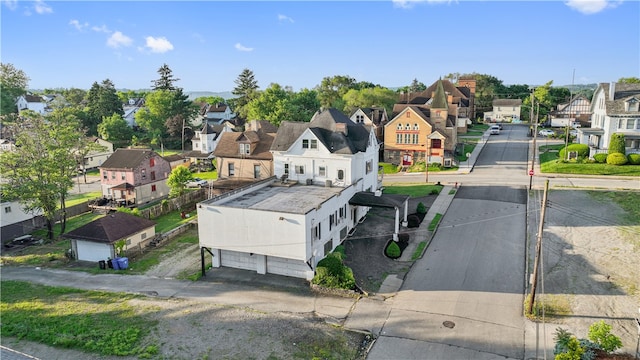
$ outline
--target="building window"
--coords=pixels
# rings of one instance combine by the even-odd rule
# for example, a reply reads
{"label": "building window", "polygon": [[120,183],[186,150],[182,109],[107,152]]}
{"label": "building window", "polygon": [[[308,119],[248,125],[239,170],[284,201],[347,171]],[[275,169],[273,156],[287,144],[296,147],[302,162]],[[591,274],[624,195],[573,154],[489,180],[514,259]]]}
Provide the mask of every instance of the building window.
{"label": "building window", "polygon": [[316,139],[312,139],[310,143],[310,148],[312,149],[316,149],[318,148],[317,141]]}
{"label": "building window", "polygon": [[402,130],[402,124],[398,124],[397,126],[397,130]]}
{"label": "building window", "polygon": [[123,182],[126,178],[126,174],[125,172],[121,172],[121,180],[123,180]]}
{"label": "building window", "polygon": [[334,214],[330,214],[329,221],[329,226],[330,224],[329,230],[333,230],[332,229],[336,222],[336,218]]}
{"label": "building window", "polygon": [[289,164],[286,164],[285,162],[284,167],[284,174],[288,176],[289,174]]}
{"label": "building window", "polygon": [[108,178],[107,171],[103,171],[103,179],[107,180],[106,179]]}
{"label": "building window", "polygon": [[342,170],[338,170],[338,180],[344,180],[344,170],[340,169]]}
{"label": "building window", "polygon": [[295,168],[295,173],[299,175],[303,175],[304,173],[304,165],[296,165]]}
{"label": "building window", "polygon": [[250,144],[239,144],[239,148],[241,156],[242,155],[246,155],[250,154]]}
{"label": "building window", "polygon": [[409,123],[408,122],[405,126],[405,130],[410,130],[411,128]]}
{"label": "building window", "polygon": [[414,144],[418,144],[418,134],[414,134],[412,135],[413,139],[412,143]]}
{"label": "building window", "polygon": [[402,142],[402,134],[396,134],[396,142],[397,144],[401,144]]}
{"label": "building window", "polygon": [[633,129],[635,128],[635,124],[636,120],[634,119],[627,119],[626,125],[626,129]]}
{"label": "building window", "polygon": [[151,171],[150,174],[150,178],[153,182],[154,181],[156,180],[156,176],[155,171]]}
{"label": "building window", "polygon": [[4,212],[7,213],[11,213],[11,208],[12,207],[8,206],[4,208]]}
{"label": "building window", "polygon": [[151,185],[151,190],[152,192],[156,192],[156,185]]}
{"label": "building window", "polygon": [[145,233],[141,233],[141,240],[147,239],[146,238],[147,236],[146,231]]}
{"label": "building window", "polygon": [[405,134],[404,139],[404,143],[409,144],[410,142],[410,135],[412,134]]}
{"label": "building window", "polygon": [[235,174],[234,163],[229,163],[228,166],[228,170],[229,176],[234,176]]}
{"label": "building window", "polygon": [[321,177],[326,177],[326,167],[324,166],[320,166],[318,169],[318,175]]}
{"label": "building window", "polygon": [[260,165],[254,165],[254,177],[255,179],[259,179],[260,177]]}
{"label": "building window", "polygon": [[146,178],[146,169],[142,169],[141,172],[142,181],[143,180],[147,179]]}
{"label": "building window", "polygon": [[413,130],[419,130],[419,127],[417,123],[415,123],[413,127]]}
{"label": "building window", "polygon": [[619,119],[618,122],[618,129],[620,129],[624,128],[624,124],[625,120],[623,119]]}
{"label": "building window", "polygon": [[309,147],[309,140],[307,139],[303,139],[302,142],[302,148],[304,149],[308,149]]}
{"label": "building window", "polygon": [[410,118],[411,117],[411,113],[412,112],[408,111],[406,113],[406,118]]}
{"label": "building window", "polygon": [[114,180],[116,179],[116,173],[117,172],[113,171],[111,173],[111,179]]}
{"label": "building window", "polygon": [[150,158],[150,167],[154,167],[155,163],[155,159],[154,158]]}
{"label": "building window", "polygon": [[369,174],[372,170],[372,160],[370,160],[366,162],[366,174]]}
{"label": "building window", "polygon": [[442,144],[441,139],[433,139],[431,140],[432,144],[432,148],[437,149],[441,148],[442,146]]}
{"label": "building window", "polygon": [[331,252],[332,248],[332,239],[328,239],[330,240],[328,242],[324,244],[324,255],[326,256]]}

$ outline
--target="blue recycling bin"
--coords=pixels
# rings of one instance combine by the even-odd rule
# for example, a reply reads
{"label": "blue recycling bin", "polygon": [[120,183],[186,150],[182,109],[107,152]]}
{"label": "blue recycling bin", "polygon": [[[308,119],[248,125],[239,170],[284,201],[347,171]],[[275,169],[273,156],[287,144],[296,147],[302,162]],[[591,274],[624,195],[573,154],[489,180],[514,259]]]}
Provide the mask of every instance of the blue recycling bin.
{"label": "blue recycling bin", "polygon": [[114,270],[118,270],[120,269],[119,267],[118,258],[114,258],[116,259],[110,259],[109,261],[112,263],[113,267]]}
{"label": "blue recycling bin", "polygon": [[117,258],[116,261],[120,270],[124,270],[128,268],[128,258],[126,257],[120,257],[122,258]]}

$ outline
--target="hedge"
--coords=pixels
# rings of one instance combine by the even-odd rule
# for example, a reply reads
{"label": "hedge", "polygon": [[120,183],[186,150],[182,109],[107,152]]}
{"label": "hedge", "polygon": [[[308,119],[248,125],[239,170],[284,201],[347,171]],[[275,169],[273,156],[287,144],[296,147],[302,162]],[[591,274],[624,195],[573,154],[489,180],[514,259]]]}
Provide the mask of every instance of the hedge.
{"label": "hedge", "polygon": [[629,164],[634,165],[640,165],[640,154],[634,153],[632,153],[627,155],[628,161]]}
{"label": "hedge", "polygon": [[612,153],[607,156],[606,163],[610,165],[622,165],[626,164],[628,160],[626,156],[624,154],[620,153]]}
{"label": "hedge", "polygon": [[608,154],[606,153],[597,153],[599,154],[595,154],[593,157],[596,163],[602,163],[602,164],[606,163],[606,161]]}
{"label": "hedge", "polygon": [[566,151],[573,152],[577,152],[578,156],[583,158],[588,156],[589,154],[589,146],[586,144],[572,144],[568,146],[563,148],[559,151],[558,157],[561,159],[566,159],[566,155],[567,155]]}
{"label": "hedge", "polygon": [[394,241],[393,241],[388,244],[386,251],[386,255],[389,257],[394,259],[400,257],[401,253],[401,251],[399,245]]}
{"label": "hedge", "polygon": [[617,133],[613,133],[610,138],[610,144],[609,142],[608,152],[609,154],[620,153],[625,154],[625,139],[624,134]]}

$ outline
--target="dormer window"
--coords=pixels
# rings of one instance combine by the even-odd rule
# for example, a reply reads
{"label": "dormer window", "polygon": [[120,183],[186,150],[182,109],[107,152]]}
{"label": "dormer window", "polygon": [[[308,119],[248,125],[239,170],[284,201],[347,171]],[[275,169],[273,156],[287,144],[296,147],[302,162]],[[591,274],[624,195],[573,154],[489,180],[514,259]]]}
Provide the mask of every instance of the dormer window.
{"label": "dormer window", "polygon": [[637,99],[633,98],[625,102],[625,110],[629,112],[638,112],[639,110],[639,106],[640,102]]}
{"label": "dormer window", "polygon": [[417,123],[414,123],[413,128],[413,130],[419,130],[419,127]]}
{"label": "dormer window", "polygon": [[245,144],[241,143],[240,145],[239,143],[239,150],[241,155],[249,155],[250,153],[250,144]]}
{"label": "dormer window", "polygon": [[397,130],[402,130],[402,124],[398,124],[397,126]]}

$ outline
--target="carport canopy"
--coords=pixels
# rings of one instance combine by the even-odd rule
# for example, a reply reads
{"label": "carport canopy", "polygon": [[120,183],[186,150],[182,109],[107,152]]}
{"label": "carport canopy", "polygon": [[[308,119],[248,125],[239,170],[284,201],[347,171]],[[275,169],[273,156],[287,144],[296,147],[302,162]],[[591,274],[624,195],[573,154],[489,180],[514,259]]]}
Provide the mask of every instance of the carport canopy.
{"label": "carport canopy", "polygon": [[407,195],[391,194],[383,194],[377,195],[372,192],[356,192],[349,201],[349,205],[360,206],[391,208],[396,209],[395,222],[395,230],[393,236],[394,241],[398,241],[399,225],[399,210],[401,206],[404,208],[404,213],[403,226],[407,226],[408,199],[411,197]]}

